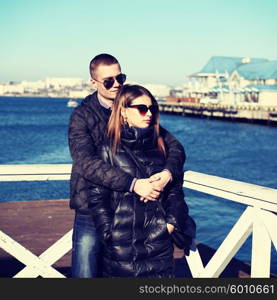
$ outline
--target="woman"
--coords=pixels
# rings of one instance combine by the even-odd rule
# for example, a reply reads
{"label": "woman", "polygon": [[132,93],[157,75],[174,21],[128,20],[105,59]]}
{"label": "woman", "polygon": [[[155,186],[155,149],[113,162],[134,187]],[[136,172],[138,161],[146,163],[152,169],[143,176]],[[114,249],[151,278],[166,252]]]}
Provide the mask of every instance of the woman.
{"label": "woman", "polygon": [[[182,248],[187,252],[195,235],[195,224],[188,214],[188,208],[185,202],[182,186],[183,180],[183,173],[168,184],[157,201],[142,202],[135,193],[129,192],[125,193],[113,191],[100,186],[91,185],[90,190],[89,200],[93,218],[95,219],[96,227],[100,234],[104,248],[103,277],[174,277],[173,241],[178,242],[178,247]],[[100,154],[105,161],[124,170],[136,178],[147,178],[163,169],[165,164],[167,150],[159,129],[159,114],[158,103],[149,91],[141,86],[135,85],[124,85],[114,103],[113,109],[108,126],[108,138],[101,149]]]}

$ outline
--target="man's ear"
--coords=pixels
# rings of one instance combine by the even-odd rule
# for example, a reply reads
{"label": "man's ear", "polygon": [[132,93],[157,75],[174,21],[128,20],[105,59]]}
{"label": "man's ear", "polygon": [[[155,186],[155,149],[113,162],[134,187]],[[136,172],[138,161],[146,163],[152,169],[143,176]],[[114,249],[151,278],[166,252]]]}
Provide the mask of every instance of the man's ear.
{"label": "man's ear", "polygon": [[121,116],[126,123],[127,118],[126,113],[126,108],[122,107],[121,110]]}
{"label": "man's ear", "polygon": [[96,83],[96,81],[92,78],[91,77],[90,81],[92,85],[95,85]]}
{"label": "man's ear", "polygon": [[121,112],[120,112],[122,117],[124,118],[126,115],[126,111],[124,107],[121,108]]}

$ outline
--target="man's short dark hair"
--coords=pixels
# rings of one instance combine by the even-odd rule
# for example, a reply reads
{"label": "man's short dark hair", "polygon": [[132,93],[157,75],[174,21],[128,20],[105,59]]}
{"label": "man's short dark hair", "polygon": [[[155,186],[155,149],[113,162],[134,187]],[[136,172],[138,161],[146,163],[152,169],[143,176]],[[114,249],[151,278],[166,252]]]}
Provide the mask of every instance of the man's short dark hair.
{"label": "man's short dark hair", "polygon": [[104,53],[96,56],[90,61],[89,67],[89,71],[92,78],[94,77],[95,72],[99,65],[104,64],[102,65],[106,65],[119,64],[118,60],[113,56],[109,54]]}

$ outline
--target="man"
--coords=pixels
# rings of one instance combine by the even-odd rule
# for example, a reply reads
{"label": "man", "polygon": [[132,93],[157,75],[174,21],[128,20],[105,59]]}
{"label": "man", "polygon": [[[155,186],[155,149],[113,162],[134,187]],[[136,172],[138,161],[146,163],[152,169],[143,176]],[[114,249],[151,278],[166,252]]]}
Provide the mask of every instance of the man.
{"label": "man", "polygon": [[87,184],[90,181],[117,191],[129,191],[134,192],[141,196],[141,200],[146,201],[155,201],[164,187],[175,175],[179,174],[182,170],[185,159],[185,153],[181,144],[163,128],[160,130],[164,132],[166,146],[168,149],[168,156],[165,170],[150,177],[152,178],[138,179],[134,178],[121,170],[103,162],[97,155],[97,148],[101,143],[106,133],[107,124],[111,111],[113,102],[116,96],[126,79],[126,75],[122,74],[120,65],[116,58],[108,54],[99,54],[90,61],[90,69],[91,81],[97,91],[86,97],[79,106],[75,108],[70,118],[68,135],[69,141],[69,148],[73,162],[70,183],[70,208],[75,210],[75,217],[73,231],[72,266],[72,277],[85,278],[97,277],[101,276],[100,255],[101,252],[100,245],[88,204],[87,197],[88,193]]}

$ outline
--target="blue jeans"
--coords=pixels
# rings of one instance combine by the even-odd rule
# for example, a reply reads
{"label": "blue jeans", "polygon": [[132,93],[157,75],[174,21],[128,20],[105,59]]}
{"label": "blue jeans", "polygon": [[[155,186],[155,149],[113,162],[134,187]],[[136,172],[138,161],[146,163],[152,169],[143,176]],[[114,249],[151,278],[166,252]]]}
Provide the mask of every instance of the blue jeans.
{"label": "blue jeans", "polygon": [[83,215],[76,212],[75,217],[73,231],[73,236],[72,257],[71,276],[74,278],[84,278],[101,277],[100,247],[100,240],[97,234],[94,222],[91,215]]}

